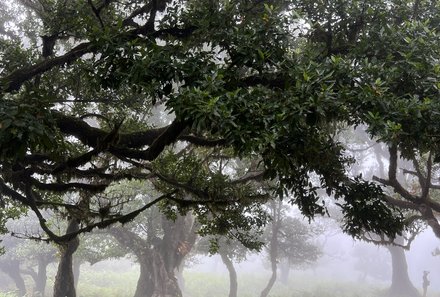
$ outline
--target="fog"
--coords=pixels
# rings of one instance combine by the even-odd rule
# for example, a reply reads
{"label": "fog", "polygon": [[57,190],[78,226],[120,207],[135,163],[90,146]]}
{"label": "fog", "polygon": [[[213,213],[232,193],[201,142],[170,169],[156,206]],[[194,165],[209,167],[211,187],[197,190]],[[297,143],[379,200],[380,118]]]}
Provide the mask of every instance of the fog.
{"label": "fog", "polygon": [[[386,247],[354,239],[337,229],[333,220],[325,218],[310,223],[332,226],[314,238],[313,242],[319,246],[322,253],[316,262],[299,267],[292,267],[287,282],[281,280],[282,271],[278,270],[278,279],[268,296],[384,296],[391,284],[392,262],[390,253]],[[103,292],[108,292],[109,296],[132,296],[139,276],[139,266],[136,259],[133,255],[128,254],[116,260],[103,260],[91,265],[88,261],[81,264],[78,282],[78,296],[102,296]],[[192,251],[176,274],[184,276],[179,282],[185,296],[228,296],[229,281],[228,270],[219,255],[206,256]],[[427,296],[440,296],[440,290],[440,257],[432,255],[438,245],[438,240],[429,228],[417,235],[409,250],[405,252],[410,280],[421,293],[423,271],[429,271],[430,284]],[[266,251],[264,247],[261,253],[248,253],[246,258],[234,264],[238,278],[238,296],[258,296],[271,276],[270,265]],[[16,286],[10,274],[11,262],[5,261],[5,258],[20,259],[22,251],[17,245],[0,258],[0,287],[2,292],[17,292]],[[30,258],[28,262],[21,260],[21,271],[28,290],[32,293],[33,281],[28,273],[34,264]],[[57,265],[55,261],[48,265],[48,279],[46,296],[50,296],[51,288]],[[9,238],[2,243],[6,244],[17,239]],[[43,244],[42,249],[47,249],[47,244]]]}
{"label": "fog", "polygon": [[[440,209],[435,191],[439,189],[440,169],[432,153],[413,153],[412,160],[402,159],[397,148],[369,137],[365,127],[338,127],[333,138],[346,148],[345,154],[357,161],[346,171],[347,179],[361,176],[364,181],[373,181],[384,190],[381,202],[398,207],[412,224],[397,238],[360,231],[352,236],[344,233],[343,214],[338,210],[333,195],[335,191],[312,172],[302,173],[311,178],[304,191],[316,188],[329,190],[329,196],[321,195],[317,202],[324,203],[331,216],[307,218],[291,205],[295,197],[291,192],[281,202],[272,191],[278,180],[259,182],[268,169],[259,167],[263,161],[259,153],[253,160],[243,160],[228,152],[229,148],[193,148],[185,141],[196,135],[177,133],[172,148],[163,152],[153,165],[148,157],[142,163],[125,156],[94,161],[90,159],[75,169],[99,169],[85,183],[98,181],[99,176],[113,175],[111,167],[123,173],[136,168],[145,175],[131,175],[124,181],[116,172],[109,187],[98,194],[92,190],[87,194],[67,190],[56,197],[49,197],[51,208],[41,204],[40,217],[24,215],[26,211],[19,208],[20,219],[8,221],[6,230],[1,230],[0,277],[0,297],[35,297],[54,296],[54,283],[74,287],[74,293],[57,297],[181,297],[180,291],[184,297],[331,297],[403,297],[440,296],[440,262],[439,239],[427,225],[434,220],[439,230],[438,213]],[[49,59],[68,53],[70,48],[88,39],[88,33],[76,40],[73,36],[44,35],[32,30],[32,22],[24,26],[32,38],[19,31],[28,18],[20,9],[19,2],[8,0],[2,5],[16,12],[16,21],[7,21],[5,29],[15,34],[26,50],[42,51],[42,58]],[[173,123],[174,117],[167,96],[178,94],[186,79],[161,78],[158,74],[158,85],[150,87],[161,89],[160,102],[146,100],[145,111],[137,111],[135,123],[145,129],[152,127],[165,128]],[[121,121],[107,136],[97,142],[89,157],[100,155],[113,146],[130,156],[133,147],[119,147]],[[209,42],[203,44],[201,51],[212,52],[215,63],[233,69],[227,65],[229,59],[220,46],[213,48]],[[95,128],[101,128],[98,114],[93,114],[97,106],[92,100],[84,110],[93,115],[77,115]],[[49,171],[35,171],[29,176],[38,180],[58,181],[57,171],[64,167],[55,167]],[[96,230],[54,243],[56,239],[92,225]],[[150,9],[153,32],[156,22],[166,17],[166,12],[156,14],[157,0]],[[82,55],[82,62],[96,58],[90,65],[99,66],[102,54],[92,52]],[[128,213],[162,197],[165,203],[158,206],[145,207],[136,217]],[[83,97],[70,95],[65,100],[55,104],[55,111],[66,109],[65,102],[73,103]],[[212,201],[211,196],[228,188],[231,184],[240,189],[230,190],[223,200]],[[50,54],[44,55],[44,37],[59,39],[57,46],[53,42]],[[247,200],[260,196],[272,198],[249,208]],[[72,134],[65,139],[87,148],[87,144]],[[305,117],[305,122],[316,122],[314,106]],[[303,31],[314,29],[301,20],[293,22]],[[425,213],[427,202],[437,204],[430,216]],[[146,18],[134,17],[135,27],[147,23]],[[176,42],[156,39],[157,48]],[[92,1],[88,1],[98,20],[103,23]],[[77,182],[78,178],[66,173],[66,182]],[[253,77],[238,66],[245,72],[235,71],[246,80]],[[169,61],[181,62],[190,51]],[[209,99],[209,109],[216,104],[218,98]],[[264,51],[258,50],[260,60],[266,60]],[[33,25],[46,26],[43,21],[36,19]],[[387,230],[387,222],[381,221],[381,231]],[[303,72],[304,81],[310,81],[307,72]],[[177,190],[166,194],[170,188],[180,189],[179,198]],[[156,140],[137,148],[157,144]],[[42,165],[52,165],[49,157]],[[40,224],[47,226],[45,234],[40,228]],[[210,131],[206,131],[199,136],[210,136]],[[55,230],[51,239],[47,230]],[[71,62],[66,60],[65,67],[69,69]],[[204,199],[196,200],[200,191]],[[112,224],[100,225],[105,219]],[[292,33],[294,39],[303,34]],[[42,77],[35,77],[38,86]],[[37,2],[22,0],[29,5]],[[56,282],[65,275],[67,280]],[[251,184],[247,192],[241,190]],[[197,140],[210,143],[210,139]]]}

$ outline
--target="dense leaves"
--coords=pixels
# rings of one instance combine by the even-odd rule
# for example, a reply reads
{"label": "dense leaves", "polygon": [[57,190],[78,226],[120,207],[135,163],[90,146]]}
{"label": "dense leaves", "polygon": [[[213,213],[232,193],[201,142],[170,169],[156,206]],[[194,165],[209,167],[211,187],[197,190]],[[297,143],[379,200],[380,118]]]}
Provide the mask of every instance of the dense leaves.
{"label": "dense leaves", "polygon": [[[9,10],[33,16],[32,21],[12,20],[15,26],[5,26],[11,19],[6,17],[0,45],[0,59],[2,92],[0,101],[1,173],[3,194],[32,208],[44,226],[45,220],[40,212],[41,207],[87,209],[88,197],[123,179],[148,179],[165,195],[159,199],[163,211],[171,215],[193,209],[211,232],[224,233],[230,228],[260,225],[260,205],[268,197],[266,191],[250,185],[246,176],[256,170],[274,185],[270,192],[291,199],[307,217],[326,212],[322,192],[338,199],[347,220],[346,231],[358,236],[361,228],[392,235],[403,227],[402,215],[387,206],[390,201],[376,185],[347,175],[347,169],[352,161],[336,137],[339,126],[366,125],[371,136],[397,148],[405,158],[416,152],[438,152],[438,99],[440,69],[438,65],[438,4],[418,1],[240,1],[71,1],[63,7],[63,1],[22,1],[6,5]],[[258,164],[239,176],[233,168],[212,169],[224,160],[237,160],[247,158]],[[57,204],[45,192],[77,192],[75,203]],[[257,213],[242,220],[242,213]],[[87,226],[82,232],[99,225]],[[119,220],[113,217],[108,225]]]}
{"label": "dense leaves", "polygon": [[[345,197],[347,203],[341,206],[343,215],[345,219],[343,229],[348,233],[356,237],[361,237],[364,232],[383,233],[393,238],[397,232],[398,234],[402,229],[402,215],[398,209],[392,206],[387,207],[383,195],[381,188],[368,182],[364,182],[353,184]],[[384,230],[382,226],[384,221],[389,226]]]}

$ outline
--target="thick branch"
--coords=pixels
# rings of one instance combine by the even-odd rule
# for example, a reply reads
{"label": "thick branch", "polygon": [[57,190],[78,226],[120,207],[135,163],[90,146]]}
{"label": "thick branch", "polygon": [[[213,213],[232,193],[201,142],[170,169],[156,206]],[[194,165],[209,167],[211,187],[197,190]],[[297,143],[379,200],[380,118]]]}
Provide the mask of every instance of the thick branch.
{"label": "thick branch", "polygon": [[[91,42],[85,42],[78,45],[64,55],[47,59],[30,66],[19,69],[0,79],[0,85],[3,92],[11,92],[19,90],[23,83],[56,67],[71,63],[82,57],[84,55],[88,53],[96,53],[100,48],[95,44]],[[124,40],[128,39],[129,40],[138,38],[140,34],[153,38],[157,38],[168,35],[178,38],[184,38],[189,37],[196,28],[197,27],[179,28],[176,27],[168,28],[156,31],[151,31],[151,28],[143,26],[123,33],[119,36]]]}
{"label": "thick branch", "polygon": [[[101,129],[93,127],[88,124],[84,121],[75,117],[62,114],[56,111],[53,111],[57,126],[62,133],[73,136],[80,140],[84,144],[93,147],[98,146],[98,142],[106,137],[109,133]],[[169,130],[167,133],[171,132],[170,128],[175,129],[177,124],[178,125],[183,123],[176,121],[167,127],[157,128],[131,133],[119,133],[118,136],[117,148],[113,145],[113,151],[123,154],[125,153],[120,148],[140,148],[148,145],[152,145],[154,141],[166,131]],[[192,135],[182,135],[177,137],[178,140],[190,142],[190,143],[201,146],[212,147],[226,144],[226,139],[208,139]],[[139,152],[130,152],[130,154],[135,154]]]}
{"label": "thick branch", "polygon": [[427,173],[426,177],[425,182],[422,186],[422,194],[421,199],[425,201],[428,199],[429,192],[431,184],[432,170],[432,153],[430,152],[428,157],[426,171],[427,169]]}
{"label": "thick branch", "polygon": [[385,185],[392,187],[396,193],[397,193],[407,200],[417,204],[417,199],[402,186],[397,179],[397,168],[398,150],[396,144],[392,144],[389,148],[389,163],[388,176],[388,180],[387,180],[373,176],[373,180],[375,180]]}
{"label": "thick branch", "polygon": [[388,195],[384,195],[385,199],[385,201],[389,204],[397,207],[402,209],[406,209],[419,210],[419,209],[418,205],[412,202],[407,201],[403,200],[397,199]]}
{"label": "thick branch", "polygon": [[13,72],[8,75],[0,80],[0,83],[4,92],[10,92],[18,90],[25,81],[27,81],[36,76],[46,72],[58,66],[66,64],[71,63],[87,53],[93,52],[97,50],[97,47],[90,42],[86,42],[81,44],[80,44],[67,53],[61,56],[52,58],[50,59],[46,59],[34,65],[28,67],[24,67]]}
{"label": "thick branch", "polygon": [[393,181],[383,179],[376,176],[373,176],[373,180],[378,182],[386,186],[389,186],[393,188],[393,190],[405,199],[413,203],[418,204],[420,203],[419,199],[418,199],[412,195],[400,185],[400,183],[395,180]]}
{"label": "thick branch", "polygon": [[12,200],[17,201],[26,206],[30,206],[30,203],[27,198],[23,196],[17,192],[8,187],[2,178],[0,176],[0,193],[10,197]]}
{"label": "thick branch", "polygon": [[397,181],[396,173],[397,171],[397,160],[398,156],[397,151],[397,146],[396,144],[392,144],[389,148],[389,166],[388,175],[389,181]]}
{"label": "thick branch", "polygon": [[422,189],[425,188],[426,183],[426,179],[420,167],[420,165],[415,156],[413,156],[412,161],[414,167],[416,171],[416,175],[419,181],[420,186],[421,184]]}
{"label": "thick branch", "polygon": [[178,120],[174,120],[174,122],[170,125],[157,137],[153,141],[148,149],[142,151],[129,149],[127,148],[111,146],[108,151],[116,156],[122,159],[127,158],[150,161],[155,160],[164,149],[166,146],[176,142],[180,135],[187,127],[187,123]]}

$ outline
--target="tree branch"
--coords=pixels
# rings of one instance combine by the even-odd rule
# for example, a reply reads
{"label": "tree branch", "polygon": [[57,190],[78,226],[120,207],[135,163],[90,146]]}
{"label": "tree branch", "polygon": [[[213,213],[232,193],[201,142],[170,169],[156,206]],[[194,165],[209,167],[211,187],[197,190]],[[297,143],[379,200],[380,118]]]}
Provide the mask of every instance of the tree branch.
{"label": "tree branch", "polygon": [[412,162],[414,167],[416,171],[416,175],[419,181],[419,183],[422,189],[425,188],[426,183],[426,179],[421,170],[420,165],[415,156],[412,156]]}
{"label": "tree branch", "polygon": [[[93,53],[98,51],[99,47],[92,42],[85,42],[78,45],[64,55],[46,59],[33,65],[16,70],[0,79],[0,86],[2,91],[7,93],[19,90],[23,83],[56,67],[71,63],[88,53]],[[156,38],[169,35],[179,38],[184,38],[189,37],[196,28],[197,27],[192,26],[185,28],[181,28],[175,27],[162,29],[157,31],[152,31],[145,25],[120,34],[121,39],[126,39],[130,40],[140,37],[137,35],[141,34],[152,38]]]}
{"label": "tree branch", "polygon": [[432,154],[430,150],[428,157],[426,169],[427,173],[424,184],[422,186],[422,192],[421,199],[425,202],[428,198],[431,185],[432,169]]}
{"label": "tree branch", "polygon": [[401,186],[399,182],[394,181],[394,182],[380,178],[376,176],[373,176],[373,180],[378,182],[386,186],[390,186],[397,193],[405,199],[413,203],[418,204],[420,203],[419,199],[416,198],[410,193]]}

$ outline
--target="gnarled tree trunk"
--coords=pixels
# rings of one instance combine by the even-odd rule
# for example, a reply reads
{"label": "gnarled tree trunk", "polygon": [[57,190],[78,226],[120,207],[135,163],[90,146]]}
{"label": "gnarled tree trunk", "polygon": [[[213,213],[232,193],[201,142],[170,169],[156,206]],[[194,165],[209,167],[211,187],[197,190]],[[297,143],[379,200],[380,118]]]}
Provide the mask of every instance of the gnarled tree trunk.
{"label": "gnarled tree trunk", "polygon": [[156,237],[153,239],[144,239],[135,233],[121,227],[109,229],[109,231],[121,245],[128,248],[135,254],[140,265],[140,276],[134,297],[181,297],[182,293],[180,289],[176,275],[176,271],[180,265],[183,259],[193,246],[195,241],[195,233],[192,227],[192,217],[179,217],[174,223],[163,218],[162,226],[164,234],[162,239]]}
{"label": "gnarled tree trunk", "polygon": [[421,296],[417,289],[415,288],[410,279],[408,273],[408,268],[405,255],[404,249],[398,246],[387,246],[388,249],[392,257],[392,283],[390,288],[388,292],[388,296],[393,297],[419,297]]}
{"label": "gnarled tree trunk", "polygon": [[120,244],[130,249],[135,254],[140,265],[140,276],[137,285],[134,297],[180,297],[182,294],[177,283],[177,279],[174,275],[174,269],[170,271],[166,270],[165,262],[163,258],[161,249],[155,246],[151,247],[146,240],[143,239],[133,232],[122,228],[113,228],[109,231]]}
{"label": "gnarled tree trunk", "polygon": [[150,297],[153,295],[154,289],[154,282],[152,277],[151,268],[151,258],[146,255],[145,255],[145,257],[138,257],[137,256],[140,267],[140,274],[135,292],[134,297]]}
{"label": "gnarled tree trunk", "polygon": [[[79,239],[80,238],[76,237],[65,244],[60,246],[60,251],[61,255],[55,280],[54,289],[54,297],[76,297],[75,285],[73,269],[73,254],[77,249],[79,245]],[[67,233],[74,232],[79,229],[79,222],[75,219],[71,219],[68,224]]]}

